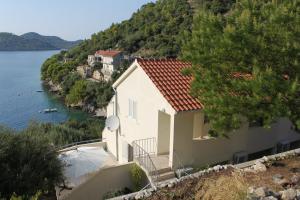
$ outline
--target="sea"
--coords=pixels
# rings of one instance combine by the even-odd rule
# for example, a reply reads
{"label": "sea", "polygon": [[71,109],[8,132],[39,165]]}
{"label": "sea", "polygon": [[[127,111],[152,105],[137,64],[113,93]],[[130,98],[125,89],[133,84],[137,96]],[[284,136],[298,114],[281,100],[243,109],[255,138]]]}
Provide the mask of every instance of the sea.
{"label": "sea", "polygon": [[[17,130],[25,129],[31,121],[55,123],[61,123],[69,119],[74,119],[81,120],[87,117],[88,115],[81,111],[67,108],[63,103],[63,102],[58,96],[48,92],[43,85],[40,78],[41,66],[45,60],[55,54],[60,53],[57,51],[22,51],[18,52],[0,52],[0,126],[5,126]],[[41,111],[49,108],[56,108],[59,112],[45,113]]]}

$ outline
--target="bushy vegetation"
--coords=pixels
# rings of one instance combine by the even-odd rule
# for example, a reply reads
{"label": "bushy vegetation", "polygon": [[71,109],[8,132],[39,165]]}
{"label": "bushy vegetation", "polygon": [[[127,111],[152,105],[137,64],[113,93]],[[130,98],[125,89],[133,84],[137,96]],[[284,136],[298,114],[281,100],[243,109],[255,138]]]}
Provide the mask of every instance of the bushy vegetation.
{"label": "bushy vegetation", "polygon": [[44,136],[49,140],[47,141],[57,147],[72,143],[86,140],[99,139],[102,137],[102,131],[104,127],[104,119],[99,119],[89,118],[83,121],[71,120],[67,121],[61,124],[41,123],[33,122],[28,126],[29,127],[21,132],[31,135],[36,136],[36,133],[40,133],[38,134]]}
{"label": "bushy vegetation", "polygon": [[225,16],[215,14],[206,10],[201,10],[194,20],[192,36],[183,49],[183,57],[193,63],[193,67],[189,73],[194,76],[192,87],[192,92],[204,105],[204,111],[210,120],[212,128],[212,133],[220,135],[239,128],[246,118],[249,122],[261,120],[264,127],[268,127],[280,117],[289,117],[296,127],[300,128],[300,90],[299,77],[300,73],[299,56],[299,48],[300,44],[299,35],[299,0],[283,1],[240,0]]}
{"label": "bushy vegetation", "polygon": [[131,179],[133,183],[133,187],[134,191],[138,191],[142,189],[143,187],[143,185],[147,176],[146,175],[144,171],[136,164],[134,164],[131,168],[130,172],[131,176]]}
{"label": "bushy vegetation", "polygon": [[63,165],[57,157],[57,150],[64,145],[85,140],[100,139],[104,124],[102,120],[91,118],[80,122],[73,120],[68,121],[63,124],[56,124],[58,125],[47,123],[45,124],[33,122],[24,130],[17,132],[0,126],[0,168],[1,172],[0,181],[0,197],[7,199],[20,199],[24,200],[29,199],[35,199],[34,195],[45,195],[54,191],[54,186],[63,183],[62,169]]}
{"label": "bushy vegetation", "polygon": [[149,3],[143,6],[135,13],[134,13],[130,19],[118,24],[113,24],[110,28],[93,35],[91,39],[85,41],[76,47],[68,51],[68,56],[80,63],[85,62],[88,54],[93,54],[96,50],[103,49],[119,49],[124,51],[129,54],[134,54],[146,57],[177,57],[180,51],[182,35],[186,31],[190,31],[192,23],[193,13],[192,15],[190,4],[185,0],[160,0],[155,3]]}
{"label": "bushy vegetation", "polygon": [[201,9],[199,10],[205,9],[210,11],[215,14],[225,14],[229,11],[232,6],[236,1],[237,0],[189,0],[189,1],[194,9],[196,10]]}
{"label": "bushy vegetation", "polygon": [[22,196],[23,199],[28,199],[39,192],[46,193],[53,191],[55,185],[57,185],[63,182],[62,164],[57,157],[57,154],[54,147],[48,142],[48,138],[42,135],[37,132],[33,133],[34,132],[29,133],[26,131],[19,133],[0,127],[0,168],[1,172],[0,181],[0,196],[3,198],[8,199],[13,196]]}

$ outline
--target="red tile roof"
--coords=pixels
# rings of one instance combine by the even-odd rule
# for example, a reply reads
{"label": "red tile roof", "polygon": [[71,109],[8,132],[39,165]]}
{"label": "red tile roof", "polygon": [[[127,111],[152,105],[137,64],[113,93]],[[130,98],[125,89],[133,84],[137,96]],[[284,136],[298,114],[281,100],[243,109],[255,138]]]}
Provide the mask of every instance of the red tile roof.
{"label": "red tile roof", "polygon": [[182,75],[181,70],[184,68],[191,67],[191,63],[181,61],[172,59],[137,59],[139,64],[149,77],[165,98],[170,104],[177,112],[182,111],[186,111],[195,110],[203,108],[202,104],[198,100],[194,98],[189,94],[190,86],[191,81],[192,77]]}
{"label": "red tile roof", "polygon": [[97,50],[95,54],[109,57],[114,57],[121,53],[123,51],[111,50],[99,50],[98,52]]}

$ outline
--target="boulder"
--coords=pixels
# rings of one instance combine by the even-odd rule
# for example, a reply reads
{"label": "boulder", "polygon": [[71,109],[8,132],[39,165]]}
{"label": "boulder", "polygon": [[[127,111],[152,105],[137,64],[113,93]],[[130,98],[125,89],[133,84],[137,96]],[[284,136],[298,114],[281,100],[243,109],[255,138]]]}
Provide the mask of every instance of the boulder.
{"label": "boulder", "polygon": [[260,188],[256,188],[253,193],[254,195],[260,198],[266,197],[268,194],[268,189],[265,187],[258,187]]}
{"label": "boulder", "polygon": [[280,174],[275,174],[272,178],[274,183],[280,185],[284,187],[287,185],[289,185],[289,181],[286,179]]}
{"label": "boulder", "polygon": [[294,152],[298,155],[300,155],[300,147],[298,150],[297,148]]}
{"label": "boulder", "polygon": [[253,167],[254,170],[258,172],[265,172],[267,169],[267,167],[262,163],[258,161],[256,161]]}
{"label": "boulder", "polygon": [[296,185],[300,184],[300,176],[298,175],[293,175],[291,179],[290,179],[292,184]]}
{"label": "boulder", "polygon": [[297,195],[297,191],[295,189],[291,188],[288,189],[280,192],[282,200],[293,200],[295,199]]}
{"label": "boulder", "polygon": [[262,200],[277,200],[279,199],[273,196],[269,196],[267,197],[263,197]]}

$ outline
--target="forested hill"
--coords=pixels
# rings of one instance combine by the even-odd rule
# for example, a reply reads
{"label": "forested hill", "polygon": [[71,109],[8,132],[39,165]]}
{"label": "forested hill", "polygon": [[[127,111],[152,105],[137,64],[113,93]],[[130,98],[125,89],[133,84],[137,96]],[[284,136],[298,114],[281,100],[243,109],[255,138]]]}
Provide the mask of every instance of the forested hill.
{"label": "forested hill", "polygon": [[43,36],[39,34],[31,32],[32,33],[27,33],[19,36],[11,33],[0,33],[0,51],[19,51],[40,50],[53,50],[68,49],[80,43],[80,41],[71,42],[67,41],[55,36]]}
{"label": "forested hill", "polygon": [[85,41],[78,46],[69,51],[69,56],[74,58],[80,62],[84,62],[88,54],[94,53],[96,50],[101,49],[117,48],[126,51],[127,53],[150,57],[173,57],[177,56],[180,50],[181,39],[185,31],[190,31],[192,22],[192,14],[190,4],[185,0],[160,0],[155,3],[149,3],[141,7],[137,12],[133,14],[131,18],[118,24],[114,24],[109,28],[96,34],[92,35],[91,39]]}
{"label": "forested hill", "polygon": [[[227,10],[231,4],[232,0],[158,0],[154,3],[149,3],[143,6],[129,19],[117,24],[113,24],[108,29],[92,35],[91,39],[86,40],[67,51],[63,51],[59,54],[54,56],[46,61],[42,67],[42,79],[46,82],[51,82],[62,86],[62,90],[61,94],[68,99],[77,99],[68,102],[75,104],[82,101],[85,105],[91,105],[97,108],[105,106],[112,96],[111,82],[107,83],[95,83],[80,79],[74,72],[77,66],[81,64],[86,64],[88,55],[93,54],[100,49],[117,49],[125,51],[125,54],[138,56],[155,58],[178,57],[180,54],[182,45],[184,41],[189,40],[192,28],[194,14],[198,8],[203,6],[209,9],[215,8],[216,13],[223,13],[223,10]],[[129,63],[125,63],[120,71],[113,75],[113,81],[125,70]],[[69,58],[67,63],[63,62],[64,58]]]}

